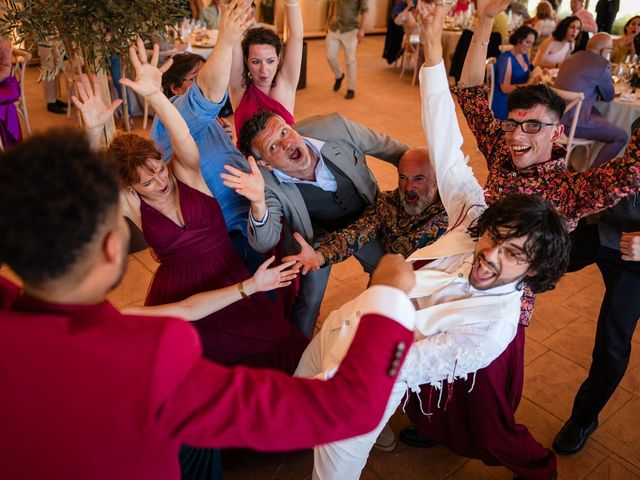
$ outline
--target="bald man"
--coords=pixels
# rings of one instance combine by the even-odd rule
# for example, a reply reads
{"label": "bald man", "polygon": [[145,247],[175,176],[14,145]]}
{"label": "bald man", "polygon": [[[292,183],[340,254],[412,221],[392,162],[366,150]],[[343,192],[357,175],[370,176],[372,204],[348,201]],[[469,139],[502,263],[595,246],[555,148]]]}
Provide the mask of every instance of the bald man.
{"label": "bald man", "polygon": [[364,210],[361,216],[349,225],[326,236],[315,250],[298,233],[294,236],[302,246],[300,254],[287,258],[299,260],[305,265],[313,264],[317,267],[341,262],[353,255],[362,247],[371,241],[378,240],[386,253],[399,253],[406,257],[418,249],[430,244],[445,232],[448,224],[448,217],[439,198],[434,170],[426,147],[418,147],[405,151],[398,164],[398,187],[392,191],[381,192],[374,203]]}
{"label": "bald man", "polygon": [[[608,122],[597,109],[595,105],[597,100],[611,101],[615,95],[609,60],[613,45],[611,36],[603,31],[592,36],[587,45],[587,49],[573,54],[562,63],[554,86],[559,89],[577,92],[583,92],[585,96],[580,113],[575,133],[576,137],[590,139],[605,143],[591,166],[593,168],[617,156],[628,142],[628,135],[626,131]],[[567,129],[570,125],[575,113],[573,109],[563,115],[562,122]]]}

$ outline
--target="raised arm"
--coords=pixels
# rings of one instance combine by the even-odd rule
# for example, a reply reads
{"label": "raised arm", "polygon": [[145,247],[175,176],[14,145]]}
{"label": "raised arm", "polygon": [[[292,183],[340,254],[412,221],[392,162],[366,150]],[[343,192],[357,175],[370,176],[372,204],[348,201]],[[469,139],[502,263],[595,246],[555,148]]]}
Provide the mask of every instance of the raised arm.
{"label": "raised arm", "polygon": [[484,82],[485,61],[494,18],[510,4],[510,0],[478,0],[478,20],[475,27],[473,36],[465,61],[461,75],[461,82],[468,87],[480,85]]}
{"label": "raised arm", "polygon": [[217,43],[212,53],[198,74],[197,81],[198,85],[207,99],[215,103],[222,102],[229,83],[233,48],[240,40],[243,33],[250,24],[250,0],[232,0],[228,5],[220,4],[222,10]]}
{"label": "raised arm", "polygon": [[122,78],[121,83],[147,99],[149,103],[167,129],[170,137],[173,151],[172,167],[181,179],[191,186],[200,186],[204,185],[200,172],[200,161],[199,152],[195,142],[184,119],[162,91],[162,75],[172,64],[171,58],[164,63],[162,67],[158,68],[159,46],[154,44],[152,57],[149,62],[142,40],[137,38],[137,47],[130,46],[130,58],[135,70],[136,80]]}
{"label": "raised arm", "polygon": [[281,68],[278,74],[278,82],[284,82],[289,89],[290,103],[291,107],[289,111],[293,112],[293,107],[295,104],[295,96],[297,85],[299,80],[302,60],[304,30],[303,21],[300,6],[300,0],[285,0],[286,14],[289,30],[289,36],[287,41]]}
{"label": "raised arm", "polygon": [[420,83],[422,107],[422,121],[426,144],[435,170],[440,197],[450,219],[450,226],[469,225],[482,210],[485,204],[483,190],[473,173],[461,149],[462,137],[458,123],[453,99],[450,93],[442,55],[441,35],[447,8],[439,5],[432,14],[424,19],[422,36],[424,45],[425,61],[420,71]]}

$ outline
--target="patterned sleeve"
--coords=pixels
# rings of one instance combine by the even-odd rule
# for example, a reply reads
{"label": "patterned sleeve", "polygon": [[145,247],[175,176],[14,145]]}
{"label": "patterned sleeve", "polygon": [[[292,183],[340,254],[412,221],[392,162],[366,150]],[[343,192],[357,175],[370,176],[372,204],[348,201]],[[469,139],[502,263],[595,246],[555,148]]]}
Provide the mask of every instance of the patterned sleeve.
{"label": "patterned sleeve", "polygon": [[389,200],[389,194],[393,192],[381,192],[378,196],[374,204],[367,207],[359,218],[346,227],[333,232],[323,238],[316,250],[322,254],[328,264],[334,264],[345,260],[357,252],[362,246],[375,239],[380,228],[382,218],[387,215],[390,209]]}
{"label": "patterned sleeve", "polygon": [[571,188],[572,194],[567,205],[568,215],[574,218],[580,218],[613,206],[624,197],[637,192],[640,188],[640,129],[637,129],[626,149],[624,156],[616,158],[605,163],[599,167],[582,173],[573,175]]}
{"label": "patterned sleeve", "polygon": [[454,88],[453,91],[457,98],[458,103],[477,142],[479,149],[484,156],[489,166],[494,158],[493,154],[504,141],[504,133],[500,130],[498,121],[493,116],[488,100],[488,88],[485,84],[480,86],[469,87],[459,86]]}

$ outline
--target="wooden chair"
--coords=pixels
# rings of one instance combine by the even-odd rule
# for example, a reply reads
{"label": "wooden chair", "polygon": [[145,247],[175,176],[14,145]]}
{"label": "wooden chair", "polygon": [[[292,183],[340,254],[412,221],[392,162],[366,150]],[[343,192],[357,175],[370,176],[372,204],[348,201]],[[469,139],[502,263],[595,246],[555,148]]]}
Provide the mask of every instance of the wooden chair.
{"label": "wooden chair", "polygon": [[[411,63],[413,64],[414,72],[418,70],[418,62],[420,46],[419,37],[417,43],[411,40],[411,36],[405,35],[403,42],[403,53],[401,57],[400,64],[400,69],[401,69],[399,77],[402,78],[407,67]],[[411,84],[415,84],[415,74],[414,76],[413,83]]]}
{"label": "wooden chair", "polygon": [[[566,104],[566,108],[565,113],[573,109],[574,113],[573,119],[570,126],[568,136],[565,132],[558,140],[557,143],[564,145],[567,151],[566,158],[567,164],[572,166],[575,171],[584,171],[588,169],[591,163],[591,158],[592,148],[595,144],[594,140],[575,137],[575,133],[584,97],[584,93],[580,92],[574,92],[551,87],[553,91],[563,98]],[[577,158],[572,161],[571,155],[577,147],[582,147],[585,151],[585,156]]]}

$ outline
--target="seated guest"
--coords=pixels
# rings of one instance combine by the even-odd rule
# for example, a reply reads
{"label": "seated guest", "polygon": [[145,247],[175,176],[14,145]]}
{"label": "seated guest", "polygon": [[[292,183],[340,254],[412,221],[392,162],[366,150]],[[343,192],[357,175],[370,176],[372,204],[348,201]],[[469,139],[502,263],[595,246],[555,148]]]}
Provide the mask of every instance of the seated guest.
{"label": "seated guest", "polygon": [[[396,165],[408,147],[404,144],[350,121],[338,114],[310,117],[290,127],[284,119],[270,112],[262,111],[243,125],[239,140],[240,149],[250,157],[251,173],[247,174],[231,166],[224,166],[229,173],[221,175],[226,184],[250,200],[251,206],[248,224],[250,245],[258,251],[267,252],[279,243],[283,233],[283,254],[289,255],[298,253],[300,247],[292,236],[294,232],[299,232],[310,245],[328,233],[347,226],[361,215],[367,206],[373,204],[378,193],[378,186],[365,161],[365,155],[370,155]],[[296,299],[293,316],[294,323],[308,336],[312,334],[330,271],[330,265],[306,275],[301,280],[301,290]],[[371,271],[382,253],[378,242],[370,242],[355,254],[367,271]]]}
{"label": "seated guest", "polygon": [[532,18],[531,25],[538,33],[539,37],[547,37],[552,34],[556,27],[556,22],[553,18],[553,12],[550,2],[543,0],[538,3],[536,10],[536,15]]}
{"label": "seated guest", "polygon": [[240,45],[234,47],[229,84],[230,95],[234,114],[235,131],[237,138],[243,124],[260,110],[270,111],[280,116],[289,124],[294,124],[294,115],[295,97],[300,75],[302,58],[304,30],[299,0],[285,3],[289,34],[285,49],[278,34],[268,27],[248,28]]}
{"label": "seated guest", "polygon": [[421,28],[420,13],[417,7],[414,7],[411,2],[407,7],[394,18],[394,23],[397,25],[402,26],[404,32],[405,44],[409,43],[411,36],[418,36],[418,44],[419,42],[419,37]]}
{"label": "seated guest", "polygon": [[474,14],[474,3],[470,0],[457,0],[457,1],[450,13],[454,18],[458,18],[471,19]]}
{"label": "seated guest", "polygon": [[507,119],[507,101],[508,95],[520,85],[529,83],[531,70],[528,53],[534,44],[537,37],[537,32],[533,28],[523,25],[513,32],[508,39],[513,48],[502,53],[498,58],[494,67],[495,75],[495,83],[491,108],[496,118],[502,120]]}
{"label": "seated guest", "polygon": [[389,65],[393,64],[398,59],[402,52],[402,47],[404,34],[404,30],[398,25],[395,22],[396,17],[409,6],[411,2],[406,2],[403,0],[395,0],[389,16],[387,20],[387,31],[385,36],[385,40],[382,57],[386,60]]}
{"label": "seated guest", "polygon": [[320,245],[314,250],[299,233],[293,234],[301,245],[301,253],[295,256],[284,258],[287,262],[294,259],[313,269],[343,261],[350,257],[370,241],[378,239],[385,253],[397,253],[407,257],[416,250],[430,244],[445,232],[448,222],[448,218],[438,195],[433,168],[426,148],[420,147],[406,151],[398,165],[398,189],[379,193],[375,202],[367,208],[357,220],[345,227],[329,234],[320,241]]}
{"label": "seated guest", "polygon": [[268,451],[301,449],[367,432],[378,425],[401,364],[412,341],[415,312],[406,295],[415,283],[413,269],[398,256],[384,257],[364,301],[361,324],[347,356],[335,378],[325,381],[295,379],[270,369],[229,368],[204,360],[194,326],[180,319],[121,314],[107,299],[107,294],[118,285],[126,269],[129,231],[123,217],[115,165],[91,149],[84,135],[67,128],[34,136],[1,156],[0,173],[0,257],[19,277],[22,287],[0,276],[0,384],[2,388],[0,479],[175,479],[179,477],[178,453],[181,443],[202,447],[244,447]]}
{"label": "seated guest", "polygon": [[[613,158],[623,149],[629,138],[626,131],[610,123],[600,114],[595,105],[598,100],[611,101],[615,96],[614,85],[610,71],[610,63],[608,59],[613,48],[611,35],[601,32],[594,35],[587,44],[587,50],[575,53],[565,60],[560,67],[554,86],[560,89],[575,92],[581,92],[585,95],[575,133],[575,137],[590,139],[605,143],[595,159],[592,166],[596,167]],[[562,122],[568,129],[576,112],[572,109],[562,117]]]}
{"label": "seated guest", "polygon": [[559,22],[551,37],[547,38],[540,46],[533,61],[534,66],[547,69],[556,68],[573,52],[576,39],[580,33],[581,27],[581,22],[577,17],[569,16]]}
{"label": "seated guest", "polygon": [[0,138],[2,147],[6,149],[22,140],[21,128],[15,103],[20,97],[21,93],[19,82],[13,74],[12,53],[12,45],[0,35]]}
{"label": "seated guest", "polygon": [[614,49],[611,56],[611,61],[614,63],[624,63],[631,59],[631,57],[640,53],[640,16],[635,16],[628,20],[623,29],[623,35],[614,41]]}
{"label": "seated guest", "polygon": [[203,0],[194,0],[198,3],[199,15],[199,19],[205,22],[207,29],[218,29],[220,24],[221,16],[221,9],[219,0],[212,0],[206,7]]}

